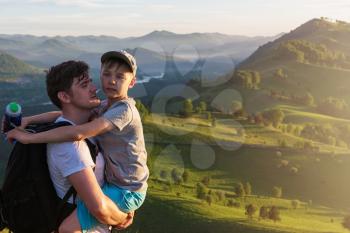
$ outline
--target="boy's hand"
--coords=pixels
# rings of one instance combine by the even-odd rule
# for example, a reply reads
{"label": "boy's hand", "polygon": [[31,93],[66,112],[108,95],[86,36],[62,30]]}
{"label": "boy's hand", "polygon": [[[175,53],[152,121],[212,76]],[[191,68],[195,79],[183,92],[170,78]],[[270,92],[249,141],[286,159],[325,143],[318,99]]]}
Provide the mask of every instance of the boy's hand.
{"label": "boy's hand", "polygon": [[114,229],[121,230],[125,229],[133,223],[134,213],[135,213],[133,210],[132,212],[128,213],[127,217],[123,223],[113,226]]}
{"label": "boy's hand", "polygon": [[24,144],[28,144],[29,142],[29,138],[31,135],[31,134],[19,128],[14,128],[16,129],[10,130],[10,131],[6,133],[7,140],[11,143],[13,143],[14,140],[16,140]]}

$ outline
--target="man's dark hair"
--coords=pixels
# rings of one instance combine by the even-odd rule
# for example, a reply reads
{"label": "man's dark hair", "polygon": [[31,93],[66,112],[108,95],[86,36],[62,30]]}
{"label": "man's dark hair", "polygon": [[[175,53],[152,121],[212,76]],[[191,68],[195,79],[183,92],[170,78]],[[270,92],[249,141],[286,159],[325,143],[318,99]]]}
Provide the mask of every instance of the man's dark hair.
{"label": "man's dark hair", "polygon": [[54,105],[61,109],[61,103],[58,97],[58,92],[63,91],[69,92],[69,90],[73,83],[74,78],[80,77],[82,78],[88,76],[89,66],[85,62],[81,61],[76,61],[70,60],[57,65],[51,67],[47,73],[46,78],[46,83],[47,93],[50,99]]}

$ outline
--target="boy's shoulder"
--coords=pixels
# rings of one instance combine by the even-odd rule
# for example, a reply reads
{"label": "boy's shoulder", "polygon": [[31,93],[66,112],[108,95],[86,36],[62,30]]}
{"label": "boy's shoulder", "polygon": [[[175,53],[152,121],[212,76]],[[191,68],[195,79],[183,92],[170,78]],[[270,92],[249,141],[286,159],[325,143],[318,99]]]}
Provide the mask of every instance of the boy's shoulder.
{"label": "boy's shoulder", "polygon": [[136,104],[136,103],[133,98],[128,98],[126,99],[120,100],[110,106],[106,111],[106,112],[116,110],[114,109],[118,109],[118,111],[123,111],[130,112],[131,114],[135,111],[137,111]]}

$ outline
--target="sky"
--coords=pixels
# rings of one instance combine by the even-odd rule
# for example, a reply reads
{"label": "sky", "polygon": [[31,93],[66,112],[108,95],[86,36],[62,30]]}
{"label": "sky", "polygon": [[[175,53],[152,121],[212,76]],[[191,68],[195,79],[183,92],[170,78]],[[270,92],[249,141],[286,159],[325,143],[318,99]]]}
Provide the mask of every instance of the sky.
{"label": "sky", "polygon": [[156,30],[165,30],[177,33],[210,32],[216,32],[233,35],[260,36],[272,36],[284,32],[288,32],[313,18],[325,17],[350,22],[350,0],[214,0],[178,0],[174,1],[164,0],[69,0],[0,0],[0,34],[23,34],[55,36],[59,35],[63,36],[68,35],[109,35],[123,38],[133,36],[141,36]]}

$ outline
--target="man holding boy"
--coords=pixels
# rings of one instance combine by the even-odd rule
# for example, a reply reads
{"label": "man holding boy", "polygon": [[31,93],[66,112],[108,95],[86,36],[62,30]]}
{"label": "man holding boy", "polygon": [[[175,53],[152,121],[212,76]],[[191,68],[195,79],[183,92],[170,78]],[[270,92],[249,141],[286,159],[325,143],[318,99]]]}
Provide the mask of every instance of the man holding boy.
{"label": "man holding boy", "polygon": [[[115,225],[121,228],[125,228],[132,223],[133,213],[126,214],[119,209],[108,197],[104,195],[100,187],[103,183],[104,165],[104,160],[102,156],[97,156],[96,167],[92,159],[87,145],[84,140],[59,143],[49,143],[47,151],[49,171],[57,193],[61,199],[72,185],[77,192],[78,196],[85,204],[90,213],[100,222],[105,224],[103,227],[99,226],[88,231],[90,232],[109,232],[109,225]],[[51,100],[62,111],[58,114],[62,114],[55,122],[67,121],[74,125],[79,125],[88,122],[91,114],[91,110],[100,105],[100,101],[96,95],[96,89],[88,75],[88,64],[78,61],[67,61],[53,67],[48,71],[46,83],[48,94]],[[27,140],[21,140],[21,136],[29,137],[17,130],[9,131],[7,138],[16,138],[20,141],[24,142]],[[27,120],[31,123],[44,120],[47,115],[43,118],[38,117],[34,120]],[[60,227],[60,232],[66,232],[66,229]],[[68,202],[73,203],[72,198]],[[95,167],[95,174],[92,168]]]}

